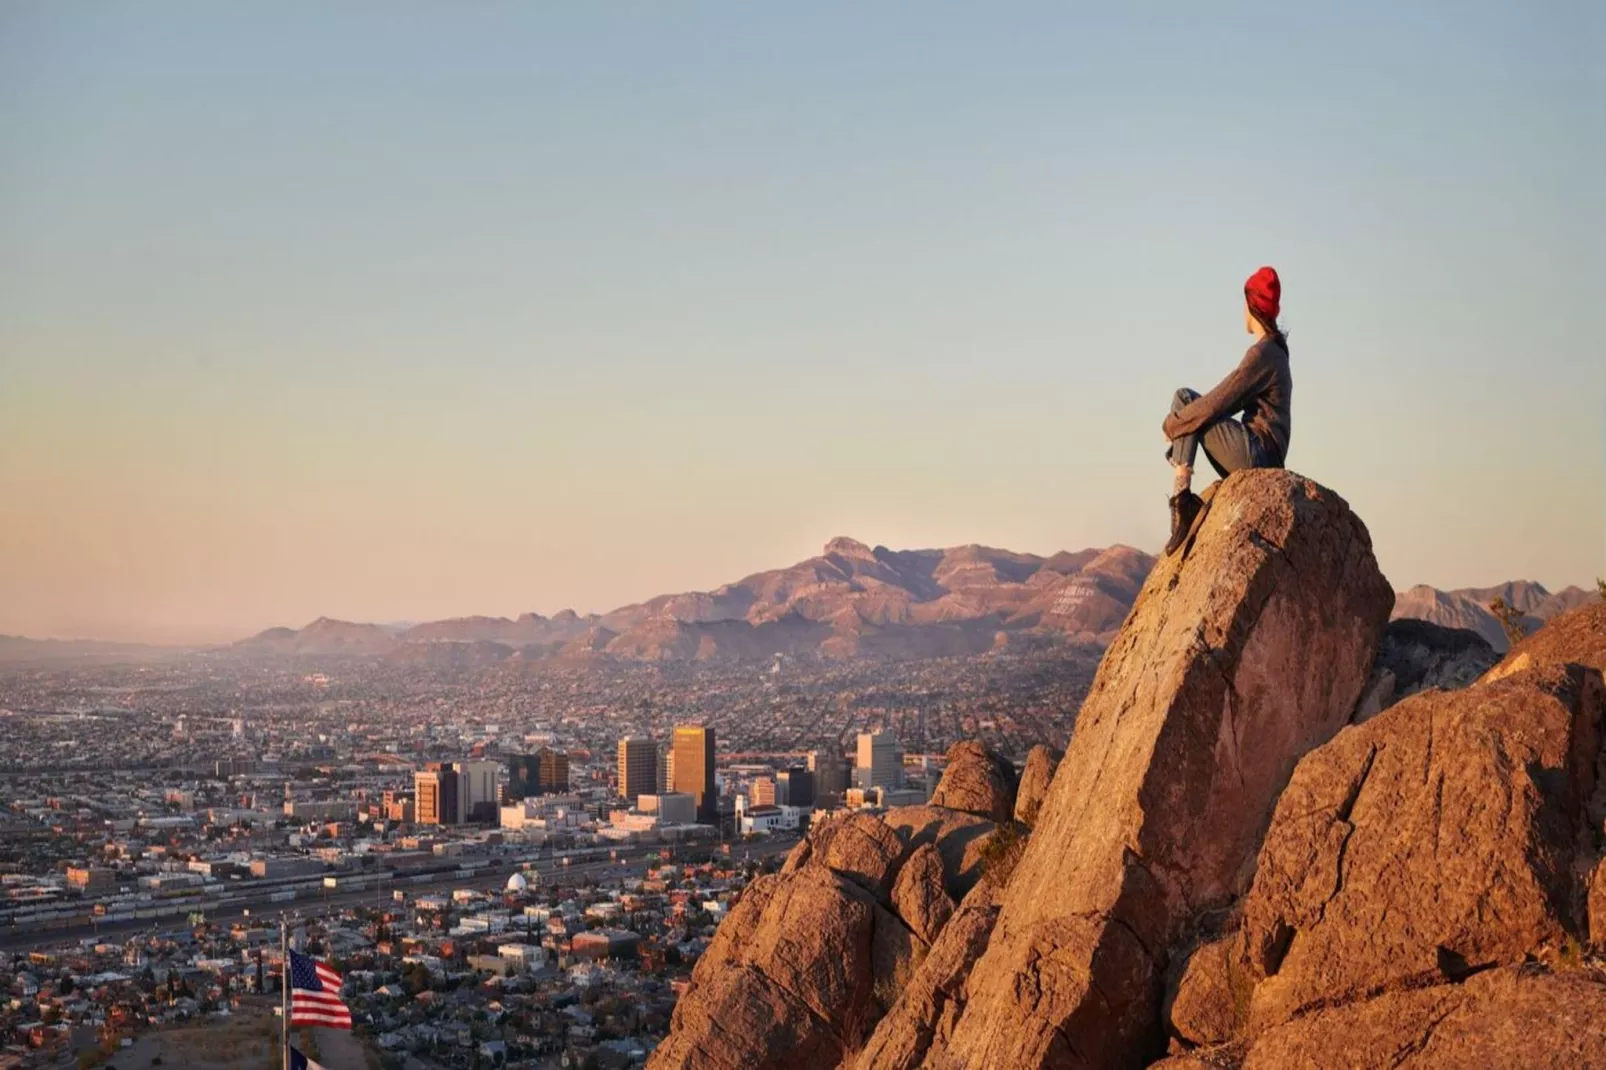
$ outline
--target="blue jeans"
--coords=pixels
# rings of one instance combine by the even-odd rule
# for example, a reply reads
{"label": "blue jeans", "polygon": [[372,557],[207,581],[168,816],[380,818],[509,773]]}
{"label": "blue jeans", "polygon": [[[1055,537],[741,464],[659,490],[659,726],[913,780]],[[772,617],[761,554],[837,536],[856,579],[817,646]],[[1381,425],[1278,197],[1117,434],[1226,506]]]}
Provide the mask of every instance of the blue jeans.
{"label": "blue jeans", "polygon": [[[1272,466],[1268,454],[1253,434],[1238,420],[1225,417],[1197,432],[1174,439],[1166,454],[1173,465],[1192,467],[1201,443],[1204,448],[1207,458],[1221,477],[1240,470]],[[1188,388],[1176,391],[1171,410],[1174,414],[1199,397],[1198,393]]]}

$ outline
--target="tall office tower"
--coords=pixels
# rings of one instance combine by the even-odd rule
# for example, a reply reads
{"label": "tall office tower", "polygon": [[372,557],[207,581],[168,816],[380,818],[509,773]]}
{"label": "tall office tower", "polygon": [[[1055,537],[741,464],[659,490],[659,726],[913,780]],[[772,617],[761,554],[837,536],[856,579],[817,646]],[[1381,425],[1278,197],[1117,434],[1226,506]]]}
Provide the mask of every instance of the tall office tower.
{"label": "tall office tower", "polygon": [[753,780],[750,787],[749,800],[753,806],[771,806],[777,804],[777,785],[775,780],[767,777],[760,777]]}
{"label": "tall office tower", "polygon": [[797,807],[812,807],[814,803],[814,774],[802,767],[792,767],[777,773],[775,793],[777,803]]}
{"label": "tall office tower", "polygon": [[814,778],[814,793],[816,798],[831,797],[837,800],[836,805],[840,805],[841,798],[845,793],[849,785],[848,771],[846,761],[837,749],[811,752],[807,765]]}
{"label": "tall office tower", "polygon": [[538,794],[538,760],[534,755],[512,754],[506,758],[508,776],[502,787],[501,803],[510,804]]}
{"label": "tall office tower", "polygon": [[500,767],[498,762],[486,760],[470,760],[456,763],[459,787],[459,820],[491,824],[497,824],[499,813],[499,781]]}
{"label": "tall office tower", "polygon": [[715,780],[715,733],[713,729],[700,726],[677,726],[674,730],[673,789],[692,795],[696,801],[697,823],[713,825],[718,821],[718,797]]}
{"label": "tall office tower", "polygon": [[569,761],[567,753],[542,746],[536,753],[537,765],[537,794],[562,794],[570,791],[570,780]]}
{"label": "tall office tower", "polygon": [[858,736],[857,761],[855,772],[855,786],[863,789],[882,788],[889,790],[898,790],[902,785],[902,757],[898,750],[896,739],[888,733],[878,731],[871,733],[862,733]]}
{"label": "tall office tower", "polygon": [[645,794],[654,795],[658,793],[658,755],[656,742],[647,737],[630,737],[620,740],[617,746],[617,758],[619,793],[631,808],[635,806],[640,795]]}
{"label": "tall office tower", "polygon": [[452,763],[435,763],[427,764],[425,769],[415,772],[416,820],[421,824],[457,824],[460,810],[458,774]]}

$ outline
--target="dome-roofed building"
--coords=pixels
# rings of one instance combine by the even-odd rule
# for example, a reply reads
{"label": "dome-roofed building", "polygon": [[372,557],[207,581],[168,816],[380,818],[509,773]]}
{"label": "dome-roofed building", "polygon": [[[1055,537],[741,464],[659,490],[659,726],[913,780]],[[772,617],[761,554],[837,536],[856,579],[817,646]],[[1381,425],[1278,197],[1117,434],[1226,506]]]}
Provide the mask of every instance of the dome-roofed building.
{"label": "dome-roofed building", "polygon": [[515,873],[508,877],[506,884],[506,891],[510,893],[521,893],[526,891],[529,886],[529,882],[525,875],[521,873]]}

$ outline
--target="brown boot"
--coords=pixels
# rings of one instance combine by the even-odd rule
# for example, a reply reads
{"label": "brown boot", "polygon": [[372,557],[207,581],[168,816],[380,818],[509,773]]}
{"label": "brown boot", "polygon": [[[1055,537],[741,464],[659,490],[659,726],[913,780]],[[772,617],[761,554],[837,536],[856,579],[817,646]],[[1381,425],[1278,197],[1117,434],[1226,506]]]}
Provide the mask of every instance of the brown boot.
{"label": "brown boot", "polygon": [[1185,541],[1190,530],[1202,507],[1202,500],[1190,490],[1179,493],[1170,499],[1171,520],[1172,528],[1170,537],[1164,551],[1167,556],[1175,552]]}

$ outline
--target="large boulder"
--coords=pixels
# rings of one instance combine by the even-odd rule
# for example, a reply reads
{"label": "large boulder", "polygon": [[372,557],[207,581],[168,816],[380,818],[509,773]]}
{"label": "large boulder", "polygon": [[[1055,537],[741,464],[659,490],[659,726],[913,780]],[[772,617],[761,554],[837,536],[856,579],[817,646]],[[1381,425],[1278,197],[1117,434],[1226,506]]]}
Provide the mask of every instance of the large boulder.
{"label": "large boulder", "polygon": [[975,741],[962,741],[952,746],[946,756],[946,767],[928,805],[967,812],[998,823],[1010,820],[1014,812],[1017,786],[1016,775],[1012,763]]}
{"label": "large boulder", "polygon": [[1028,826],[1035,824],[1059,762],[1063,756],[1062,752],[1040,743],[1030,749],[1021,774],[1014,814],[1016,820]]}
{"label": "large boulder", "polygon": [[829,820],[822,825],[812,851],[831,869],[851,879],[883,901],[889,896],[898,867],[906,851],[906,843],[891,826],[871,814],[851,814]]}
{"label": "large boulder", "polygon": [[[986,818],[940,806],[896,808],[882,817],[858,812],[824,817],[792,851],[777,874],[759,878],[748,887],[693,970],[691,985],[677,1005],[668,1035],[649,1063],[656,1070],[834,1066],[860,1050],[885,1012],[908,991],[927,991],[937,1000],[937,981],[916,983],[933,942],[949,932],[957,903],[982,880],[983,848],[997,826]],[[968,968],[976,935],[977,909],[970,911],[960,932],[943,947],[950,970]],[[995,905],[990,897],[985,931],[990,931]]]}
{"label": "large boulder", "polygon": [[1343,1007],[1319,1011],[1271,1029],[1251,1042],[1185,1054],[1156,1064],[1156,1070],[1330,1070],[1335,1067],[1435,1070],[1448,1067],[1496,1067],[1506,1070],[1606,1067],[1606,985],[1598,975],[1581,971],[1553,973],[1538,967],[1511,966],[1478,974],[1464,983],[1398,991]]}
{"label": "large boulder", "polygon": [[820,865],[803,865],[791,874],[760,879],[745,894],[694,969],[689,988],[676,1005],[669,1033],[648,1064],[658,1070],[778,1070],[798,1066],[833,1066],[862,1045],[903,982],[913,975],[922,951],[904,925],[859,884]]}
{"label": "large boulder", "polygon": [[1593,856],[1590,807],[1596,791],[1602,736],[1603,692],[1600,675],[1577,665],[1555,665],[1459,692],[1425,692],[1344,733],[1303,759],[1279,801],[1237,931],[1200,949],[1188,964],[1171,1007],[1171,1028],[1187,1042],[1206,1043],[1263,1032],[1313,1009],[1346,1004],[1380,993],[1462,980],[1479,970],[1534,959],[1575,963],[1587,938],[1587,868]]}
{"label": "large boulder", "polygon": [[1274,802],[1301,755],[1330,738],[1348,719],[1368,678],[1394,595],[1376,565],[1366,528],[1340,497],[1290,472],[1265,470],[1235,474],[1220,485],[1182,550],[1157,563],[1099,670],[1035,828],[1007,888],[992,939],[968,980],[969,1001],[946,1041],[935,1041],[924,1059],[929,1066],[1140,1066],[1163,1048],[1159,1003],[1169,949],[1200,910],[1223,904],[1244,890]]}
{"label": "large boulder", "polygon": [[928,944],[933,943],[954,912],[956,905],[945,888],[943,858],[935,845],[926,843],[912,851],[900,869],[892,891],[893,909],[917,937]]}
{"label": "large boulder", "polygon": [[969,894],[944,927],[921,964],[856,1059],[847,1064],[855,1070],[915,1070],[926,1065],[927,1056],[934,1046],[940,1048],[947,1042],[969,996],[968,978],[973,964],[984,951],[998,916],[1000,884],[985,877]]}
{"label": "large boulder", "polygon": [[985,866],[984,854],[987,843],[997,827],[992,821],[963,812],[932,806],[896,807],[883,815],[883,822],[912,850],[928,844],[934,846],[942,859],[945,889],[956,902],[965,898],[981,877]]}

